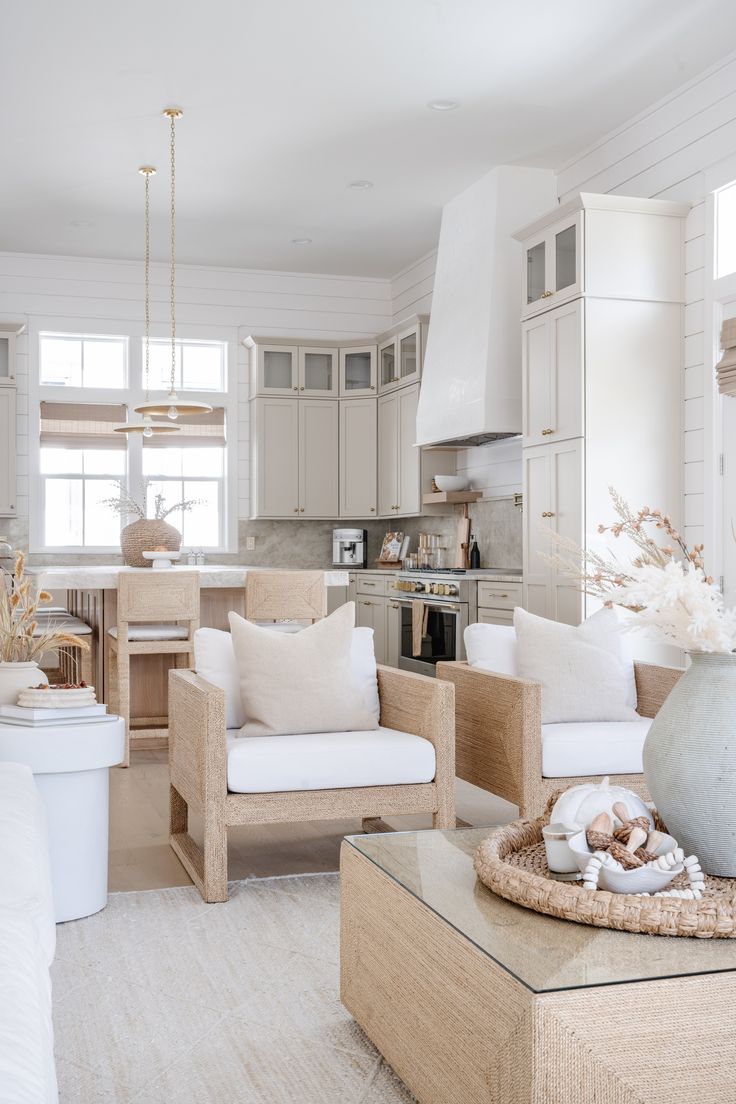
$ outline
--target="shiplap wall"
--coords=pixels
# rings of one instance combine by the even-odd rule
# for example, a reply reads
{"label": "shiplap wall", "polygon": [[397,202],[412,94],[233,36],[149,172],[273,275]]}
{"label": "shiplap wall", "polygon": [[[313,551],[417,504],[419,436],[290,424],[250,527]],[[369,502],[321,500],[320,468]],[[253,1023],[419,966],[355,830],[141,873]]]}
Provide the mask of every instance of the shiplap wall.
{"label": "shiplap wall", "polygon": [[[241,518],[249,514],[249,457],[248,359],[241,340],[250,333],[303,337],[324,340],[363,340],[387,329],[393,317],[390,280],[214,268],[182,265],[177,268],[177,320],[180,337],[227,337],[237,344],[237,361],[228,386],[238,390],[238,513]],[[82,327],[94,333],[94,325],[120,327],[121,332],[141,330],[143,270],[138,263],[19,254],[0,253],[0,319],[26,322],[32,329],[34,321],[43,320],[43,325],[74,331]],[[18,519],[28,517],[28,383],[30,338],[26,333],[18,341]],[[164,334],[168,311],[168,266],[153,265],[151,279],[153,332]]]}
{"label": "shiplap wall", "polygon": [[693,206],[686,223],[684,340],[683,345],[683,514],[686,536],[692,542],[703,540],[706,505],[705,486],[706,372],[713,370],[708,355],[712,336],[704,334],[704,305],[707,275],[704,267],[707,253],[706,231],[705,170],[736,152],[736,55],[732,55],[599,142],[565,166],[558,175],[559,196],[563,202],[580,190],[689,201]]}

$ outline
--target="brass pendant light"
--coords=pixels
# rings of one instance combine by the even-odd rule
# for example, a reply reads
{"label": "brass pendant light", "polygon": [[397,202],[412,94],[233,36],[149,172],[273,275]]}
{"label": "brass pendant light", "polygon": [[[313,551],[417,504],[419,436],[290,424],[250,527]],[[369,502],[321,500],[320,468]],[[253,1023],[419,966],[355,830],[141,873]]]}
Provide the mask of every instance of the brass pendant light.
{"label": "brass pendant light", "polygon": [[136,412],[146,415],[166,416],[173,421],[181,416],[209,413],[214,409],[207,403],[179,399],[175,389],[176,361],[176,323],[175,300],[176,270],[176,209],[175,204],[176,182],[175,155],[175,122],[183,113],[180,108],[171,107],[164,110],[163,115],[169,119],[170,125],[170,309],[171,331],[171,360],[170,389],[166,398],[160,401],[148,401],[136,408]]}
{"label": "brass pendant light", "polygon": [[[145,368],[146,404],[150,399],[149,387],[150,310],[150,177],[156,173],[156,169],[151,166],[143,166],[138,170],[145,180],[144,250],[145,322]],[[139,433],[146,437],[180,431],[180,427],[152,422],[150,414],[146,414],[139,422],[129,422],[115,426],[113,431],[123,433]]]}

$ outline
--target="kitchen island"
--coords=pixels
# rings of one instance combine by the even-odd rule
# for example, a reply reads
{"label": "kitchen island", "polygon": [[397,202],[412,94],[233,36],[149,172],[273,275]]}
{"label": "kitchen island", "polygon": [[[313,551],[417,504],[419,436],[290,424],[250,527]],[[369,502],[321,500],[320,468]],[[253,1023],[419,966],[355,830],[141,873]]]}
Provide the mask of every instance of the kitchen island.
{"label": "kitchen island", "polygon": [[[117,566],[32,566],[26,569],[37,586],[52,592],[55,604],[65,604],[68,610],[91,626],[92,668],[98,701],[108,702],[109,682],[106,641],[108,630],[117,624],[117,587],[119,574],[151,573],[152,569]],[[207,564],[195,567],[177,565],[167,570],[175,572],[196,571],[200,576],[200,626],[229,630],[228,613],[232,611],[245,615],[245,583],[249,572],[280,569],[234,565]],[[166,716],[168,670],[174,665],[173,657],[165,655],[141,655],[131,657],[131,717],[133,722]],[[347,600],[348,572],[340,570],[324,570],[325,583],[328,588],[328,611]],[[131,746],[160,746],[166,741],[134,740]]]}

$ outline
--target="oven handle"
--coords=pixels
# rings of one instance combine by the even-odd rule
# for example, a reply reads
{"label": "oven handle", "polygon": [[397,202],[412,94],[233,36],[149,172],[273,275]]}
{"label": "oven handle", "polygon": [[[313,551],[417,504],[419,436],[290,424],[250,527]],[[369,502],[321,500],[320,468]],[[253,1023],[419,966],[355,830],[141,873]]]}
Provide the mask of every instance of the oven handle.
{"label": "oven handle", "polygon": [[[431,609],[450,613],[461,614],[461,604],[453,605],[439,604],[428,600],[425,604]],[[392,601],[390,604],[395,608],[402,606],[410,607],[416,599],[412,600],[404,600]]]}

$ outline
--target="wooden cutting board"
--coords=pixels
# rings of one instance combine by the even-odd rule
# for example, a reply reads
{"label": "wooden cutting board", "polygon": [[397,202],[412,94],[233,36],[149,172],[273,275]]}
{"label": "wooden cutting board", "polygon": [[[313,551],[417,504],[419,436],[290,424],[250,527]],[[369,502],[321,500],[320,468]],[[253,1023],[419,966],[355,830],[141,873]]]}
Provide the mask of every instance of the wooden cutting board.
{"label": "wooden cutting board", "polygon": [[457,519],[457,530],[456,543],[454,553],[454,566],[458,568],[467,568],[469,564],[468,558],[471,521],[466,517],[461,517]]}

